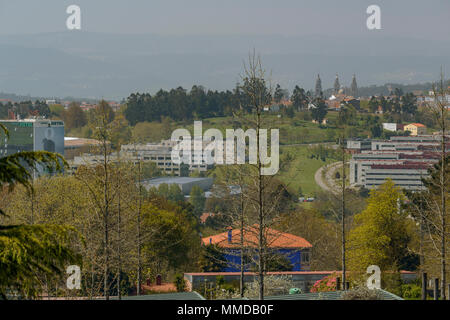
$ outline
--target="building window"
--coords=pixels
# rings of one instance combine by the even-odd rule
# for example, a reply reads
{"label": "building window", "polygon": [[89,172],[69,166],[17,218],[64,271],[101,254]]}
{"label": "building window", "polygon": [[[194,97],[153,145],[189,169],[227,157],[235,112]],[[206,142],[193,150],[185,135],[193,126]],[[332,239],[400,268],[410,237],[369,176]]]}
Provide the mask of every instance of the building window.
{"label": "building window", "polygon": [[309,251],[302,251],[301,254],[301,263],[304,264],[309,264],[310,262],[310,258]]}

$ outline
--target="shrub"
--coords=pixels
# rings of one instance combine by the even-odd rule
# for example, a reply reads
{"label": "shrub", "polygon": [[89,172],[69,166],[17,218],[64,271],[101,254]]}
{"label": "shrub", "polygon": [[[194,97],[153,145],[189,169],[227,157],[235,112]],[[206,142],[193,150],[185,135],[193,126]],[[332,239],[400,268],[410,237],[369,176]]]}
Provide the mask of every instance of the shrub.
{"label": "shrub", "polygon": [[405,284],[401,286],[402,296],[403,298],[408,299],[420,299],[421,297],[421,290],[422,292],[421,286],[419,286],[415,284]]}
{"label": "shrub", "polygon": [[347,291],[344,292],[341,297],[341,300],[383,300],[381,295],[379,291],[375,289],[369,289],[365,286],[361,286],[354,289]]}
{"label": "shrub", "polygon": [[214,293],[215,299],[228,299],[239,298],[240,296],[240,285],[239,281],[237,281],[225,282],[225,280],[223,276],[220,276],[216,277],[216,282],[215,295]]}
{"label": "shrub", "polygon": [[178,273],[175,277],[174,284],[176,286],[177,292],[184,292],[186,289],[186,283],[184,278],[183,275],[179,274]]}
{"label": "shrub", "polygon": [[[289,294],[289,290],[295,286],[292,280],[289,276],[264,276],[264,295],[267,296],[281,295],[285,295]],[[245,293],[245,296],[251,299],[258,298],[259,294],[259,282],[257,278],[253,282],[249,284]]]}
{"label": "shrub", "polygon": [[336,291],[336,274],[333,274],[315,282],[310,291],[313,292],[323,292]]}

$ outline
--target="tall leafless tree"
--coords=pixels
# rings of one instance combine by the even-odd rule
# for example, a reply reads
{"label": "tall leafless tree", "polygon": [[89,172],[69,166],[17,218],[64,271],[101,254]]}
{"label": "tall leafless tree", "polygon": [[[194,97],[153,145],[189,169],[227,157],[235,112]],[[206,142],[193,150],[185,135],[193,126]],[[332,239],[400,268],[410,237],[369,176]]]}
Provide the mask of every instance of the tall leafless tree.
{"label": "tall leafless tree", "polygon": [[444,74],[441,68],[441,75],[439,83],[433,86],[434,99],[433,112],[439,127],[441,136],[440,145],[440,161],[441,163],[439,175],[440,202],[438,211],[440,216],[440,246],[441,280],[441,296],[445,301],[446,295],[446,256],[447,218],[446,196],[448,180],[446,175],[447,171],[447,163],[446,159],[447,155],[446,144],[446,137],[448,126],[447,124],[448,120],[448,115],[447,86],[445,85]]}

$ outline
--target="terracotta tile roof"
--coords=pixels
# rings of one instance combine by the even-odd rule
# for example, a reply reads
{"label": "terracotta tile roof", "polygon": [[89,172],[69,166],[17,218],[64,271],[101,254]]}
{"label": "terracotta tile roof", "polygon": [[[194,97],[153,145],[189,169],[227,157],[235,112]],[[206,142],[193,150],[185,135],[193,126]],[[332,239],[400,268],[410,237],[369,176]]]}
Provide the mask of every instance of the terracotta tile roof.
{"label": "terracotta tile roof", "polygon": [[[271,228],[267,228],[265,238],[266,236],[267,246],[273,248],[309,248],[313,246],[308,241],[301,237],[292,234],[281,232]],[[212,236],[202,238],[202,243],[205,245],[214,244],[220,247],[231,248],[240,246],[240,229],[231,229],[231,244],[228,240],[228,232],[229,231]],[[257,224],[244,229],[244,246],[249,247],[257,247],[258,243],[258,229]]]}
{"label": "terracotta tile roof", "polygon": [[215,213],[205,212],[200,216],[200,222],[204,224],[209,217],[211,217],[215,216]]}
{"label": "terracotta tile roof", "polygon": [[79,147],[89,145],[97,145],[101,144],[99,140],[82,138],[74,138],[72,139],[65,139],[64,142],[64,146],[67,147]]}
{"label": "terracotta tile roof", "polygon": [[420,123],[412,123],[408,125],[413,125],[417,127],[426,127],[426,126]]}

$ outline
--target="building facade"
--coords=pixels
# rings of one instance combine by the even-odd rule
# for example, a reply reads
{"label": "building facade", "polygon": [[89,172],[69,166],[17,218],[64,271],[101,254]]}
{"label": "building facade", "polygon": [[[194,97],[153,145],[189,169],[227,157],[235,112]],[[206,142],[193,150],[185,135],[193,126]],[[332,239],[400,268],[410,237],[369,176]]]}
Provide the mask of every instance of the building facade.
{"label": "building facade", "polygon": [[350,172],[349,177],[351,186],[356,187],[363,187],[369,189],[376,188],[390,178],[398,186],[408,190],[420,190],[424,188],[422,179],[428,177],[428,170],[431,166],[439,161],[439,136],[429,136],[399,136],[393,137],[389,140],[351,140],[347,141],[347,148],[349,148],[352,154],[350,162]]}
{"label": "building facade", "polygon": [[418,123],[413,123],[404,126],[404,131],[408,131],[411,132],[411,136],[423,135],[426,134],[426,126],[422,124]]}
{"label": "building facade", "polygon": [[[243,236],[244,243],[241,247],[241,230],[229,228],[226,232],[212,236],[203,238],[202,245],[215,245],[221,249],[224,253],[224,257],[226,260],[226,266],[222,272],[236,272],[240,270],[241,260],[241,250],[244,250],[244,268],[246,272],[255,267],[255,256],[258,246],[258,229],[257,225],[244,228]],[[265,228],[265,234],[266,246],[265,250],[269,251],[268,256],[277,257],[282,257],[288,261],[292,267],[292,271],[303,271],[310,270],[310,251],[312,246],[308,241],[301,237],[292,234],[286,233],[270,228]]]}
{"label": "building facade", "polygon": [[[59,120],[33,119],[26,119],[22,120],[0,120],[0,123],[8,129],[9,135],[9,140],[5,135],[1,134],[0,151],[0,157],[2,157],[25,151],[46,151],[58,153],[64,156],[64,122]],[[45,171],[43,167],[39,166],[38,165],[36,174],[41,174]]]}

